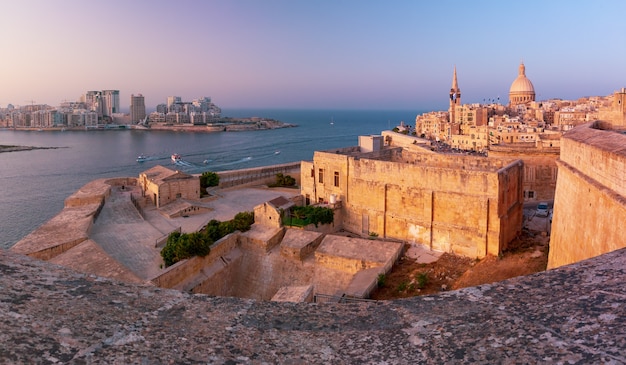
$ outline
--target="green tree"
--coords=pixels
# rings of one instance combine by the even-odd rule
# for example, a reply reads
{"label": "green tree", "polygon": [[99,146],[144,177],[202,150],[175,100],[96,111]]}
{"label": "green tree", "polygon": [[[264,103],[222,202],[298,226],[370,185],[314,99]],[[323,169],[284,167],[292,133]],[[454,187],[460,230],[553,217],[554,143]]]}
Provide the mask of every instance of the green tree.
{"label": "green tree", "polygon": [[211,171],[207,171],[207,172],[202,173],[200,177],[200,182],[202,190],[206,190],[207,187],[219,186],[219,175],[216,173]]}
{"label": "green tree", "polygon": [[254,212],[241,212],[236,215],[232,221],[234,226],[235,230],[238,230],[242,232],[248,231],[253,223],[254,223]]}

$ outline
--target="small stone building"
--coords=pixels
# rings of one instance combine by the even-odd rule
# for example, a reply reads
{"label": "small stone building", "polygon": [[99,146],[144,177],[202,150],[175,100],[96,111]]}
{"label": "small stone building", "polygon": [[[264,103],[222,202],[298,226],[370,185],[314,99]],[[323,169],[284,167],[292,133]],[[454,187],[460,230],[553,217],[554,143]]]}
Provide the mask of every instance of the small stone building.
{"label": "small stone building", "polygon": [[282,215],[284,211],[288,210],[296,204],[282,196],[279,196],[254,208],[255,223],[271,227],[278,228],[282,227]]}
{"label": "small stone building", "polygon": [[146,196],[159,208],[179,198],[188,199],[199,199],[200,195],[200,177],[187,174],[182,172],[169,169],[163,166],[158,165],[141,173],[139,177],[139,185],[141,186],[143,194]]}

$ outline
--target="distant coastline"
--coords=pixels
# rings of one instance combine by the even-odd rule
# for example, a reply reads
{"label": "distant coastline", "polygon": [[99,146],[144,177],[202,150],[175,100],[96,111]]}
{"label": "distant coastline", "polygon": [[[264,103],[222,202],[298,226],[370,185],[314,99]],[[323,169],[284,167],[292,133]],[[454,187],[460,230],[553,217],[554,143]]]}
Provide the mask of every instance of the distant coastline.
{"label": "distant coastline", "polygon": [[13,152],[26,151],[42,149],[53,149],[64,148],[62,147],[46,147],[24,146],[2,145],[0,145],[0,153],[5,152]]}
{"label": "distant coastline", "polygon": [[[249,131],[254,130],[266,130],[297,127],[296,124],[285,123],[274,119],[256,117],[242,118],[237,118],[223,117],[211,123],[198,125],[190,124],[178,124],[152,123],[148,125],[136,124],[100,124],[96,126],[86,126],[66,127],[62,126],[46,127],[4,127],[3,129],[44,132],[42,131],[81,131],[104,130],[134,130],[157,131],[196,132],[206,133],[217,132]],[[30,147],[10,146],[3,146],[7,147],[23,148],[27,149]],[[6,153],[11,151],[2,151]]]}

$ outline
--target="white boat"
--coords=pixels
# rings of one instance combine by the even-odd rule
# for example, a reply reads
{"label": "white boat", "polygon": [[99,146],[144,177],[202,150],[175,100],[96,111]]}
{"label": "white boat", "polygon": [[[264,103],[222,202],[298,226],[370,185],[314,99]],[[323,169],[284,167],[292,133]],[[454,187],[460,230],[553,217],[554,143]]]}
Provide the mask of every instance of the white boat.
{"label": "white boat", "polygon": [[179,162],[181,160],[181,156],[178,154],[172,154],[171,156],[171,160],[174,162]]}
{"label": "white boat", "polygon": [[143,162],[147,160],[147,157],[144,155],[142,154],[138,156],[136,160],[138,162]]}
{"label": "white boat", "polygon": [[275,151],[275,153],[273,154],[277,155],[281,153],[280,151]]}

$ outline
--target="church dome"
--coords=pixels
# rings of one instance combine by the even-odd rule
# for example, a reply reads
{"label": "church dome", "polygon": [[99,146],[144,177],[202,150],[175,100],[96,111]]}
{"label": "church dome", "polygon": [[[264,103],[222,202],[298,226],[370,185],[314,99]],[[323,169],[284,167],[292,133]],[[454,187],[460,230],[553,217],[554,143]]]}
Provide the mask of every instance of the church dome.
{"label": "church dome", "polygon": [[517,77],[511,85],[509,93],[509,100],[512,105],[524,103],[535,100],[535,92],[534,87],[531,81],[526,77],[525,72],[525,67],[522,62],[519,67],[519,73]]}

